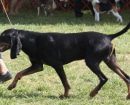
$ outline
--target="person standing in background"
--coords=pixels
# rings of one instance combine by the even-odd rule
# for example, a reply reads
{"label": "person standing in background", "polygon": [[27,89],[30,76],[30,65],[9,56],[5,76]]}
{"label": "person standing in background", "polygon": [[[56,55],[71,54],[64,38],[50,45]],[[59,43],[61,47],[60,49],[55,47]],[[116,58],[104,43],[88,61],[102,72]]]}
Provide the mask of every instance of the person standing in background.
{"label": "person standing in background", "polygon": [[83,13],[81,11],[81,0],[75,0],[75,8],[74,6],[75,17],[82,17],[83,15]]}
{"label": "person standing in background", "polygon": [[14,15],[18,13],[20,8],[21,8],[23,3],[25,0],[11,0],[10,3],[10,8],[9,13],[10,15]]}

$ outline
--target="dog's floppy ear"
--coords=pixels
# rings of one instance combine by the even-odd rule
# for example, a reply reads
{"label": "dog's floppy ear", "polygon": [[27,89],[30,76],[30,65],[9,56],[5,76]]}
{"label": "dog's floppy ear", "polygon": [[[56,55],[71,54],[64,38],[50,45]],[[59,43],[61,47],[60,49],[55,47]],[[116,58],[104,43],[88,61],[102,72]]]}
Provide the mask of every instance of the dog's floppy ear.
{"label": "dog's floppy ear", "polygon": [[11,50],[10,55],[11,59],[13,59],[17,57],[18,54],[19,56],[19,53],[22,48],[22,44],[20,38],[17,31],[16,33],[15,33],[15,34],[11,36]]}

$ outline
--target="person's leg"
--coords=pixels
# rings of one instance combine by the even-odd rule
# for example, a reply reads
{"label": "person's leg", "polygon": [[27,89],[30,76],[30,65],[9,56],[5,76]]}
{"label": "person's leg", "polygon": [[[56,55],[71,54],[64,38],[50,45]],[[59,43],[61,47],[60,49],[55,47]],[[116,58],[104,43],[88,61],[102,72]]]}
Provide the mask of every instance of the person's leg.
{"label": "person's leg", "polygon": [[9,13],[10,15],[14,15],[15,13],[15,8],[17,1],[18,0],[11,0],[10,3],[10,9]]}
{"label": "person's leg", "polygon": [[74,10],[76,18],[77,17],[82,17],[83,15],[83,13],[81,11],[81,0],[75,0],[75,5]]}
{"label": "person's leg", "polygon": [[2,83],[11,79],[12,77],[5,64],[1,56],[1,53],[0,55],[0,83]]}

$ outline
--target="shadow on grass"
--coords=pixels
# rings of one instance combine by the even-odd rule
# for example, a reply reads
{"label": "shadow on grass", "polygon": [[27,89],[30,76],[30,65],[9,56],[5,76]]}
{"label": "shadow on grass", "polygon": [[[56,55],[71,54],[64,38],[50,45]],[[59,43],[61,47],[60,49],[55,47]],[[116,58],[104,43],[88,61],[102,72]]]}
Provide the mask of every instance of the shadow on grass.
{"label": "shadow on grass", "polygon": [[25,98],[31,99],[35,98],[39,99],[40,98],[47,99],[56,100],[54,99],[61,100],[73,99],[77,99],[81,96],[77,95],[72,95],[72,94],[68,96],[70,97],[64,98],[60,98],[59,96],[53,95],[45,95],[41,92],[42,93],[36,92],[32,92],[24,93],[20,92],[8,94],[8,92],[6,93],[7,92],[2,93],[4,92],[0,92],[0,100],[1,98],[4,99],[10,99],[14,98],[19,100],[20,99],[27,99]]}
{"label": "shadow on grass", "polygon": [[0,92],[0,98],[6,99],[10,99],[16,97],[14,98],[19,99],[32,98],[36,98],[40,97],[52,99],[60,99],[58,98],[60,97],[51,95],[47,96],[42,95],[44,94],[37,93],[33,93],[19,94],[18,93],[12,94],[1,94]]}
{"label": "shadow on grass", "polygon": [[[38,15],[34,12],[28,11],[26,13],[22,12],[19,14],[15,16],[10,16],[10,18],[13,24],[28,25],[34,24],[36,25],[41,24],[45,25],[48,24],[53,25],[65,23],[69,25],[73,25],[84,24],[92,26],[96,24],[101,24],[99,25],[106,24],[119,24],[116,20],[114,16],[106,14],[102,14],[101,17],[101,22],[98,22],[100,23],[94,21],[94,18],[90,12],[86,12],[82,18],[75,18],[73,11],[67,12],[59,11],[55,11],[57,12],[53,15],[55,16],[51,16],[45,17],[44,15],[36,16]],[[129,11],[127,11],[121,14],[124,20],[124,23],[122,24],[127,24],[130,20],[129,21],[130,17]],[[9,23],[5,15],[6,14],[1,13],[0,16],[1,17],[0,24],[9,24]]]}

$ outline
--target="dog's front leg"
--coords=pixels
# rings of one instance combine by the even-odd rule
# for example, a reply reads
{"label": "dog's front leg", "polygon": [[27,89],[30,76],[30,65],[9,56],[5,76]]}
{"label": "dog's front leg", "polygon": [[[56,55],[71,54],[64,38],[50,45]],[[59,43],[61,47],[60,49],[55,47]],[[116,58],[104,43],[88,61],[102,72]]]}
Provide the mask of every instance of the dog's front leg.
{"label": "dog's front leg", "polygon": [[32,66],[24,70],[19,72],[20,73],[17,73],[12,83],[8,86],[8,90],[11,90],[16,87],[18,80],[19,80],[24,76],[38,72],[42,70],[43,70],[43,66],[39,65],[34,65],[36,66]]}
{"label": "dog's front leg", "polygon": [[64,94],[59,96],[61,97],[59,98],[63,98],[68,97],[69,93],[69,91],[70,87],[68,82],[67,79],[66,75],[64,71],[63,66],[54,66],[54,68],[56,71],[58,75],[59,76],[62,83],[64,87]]}
{"label": "dog's front leg", "polygon": [[95,14],[95,21],[99,22],[100,20],[100,15],[99,4],[97,3],[95,4],[91,4],[93,5],[93,9]]}

